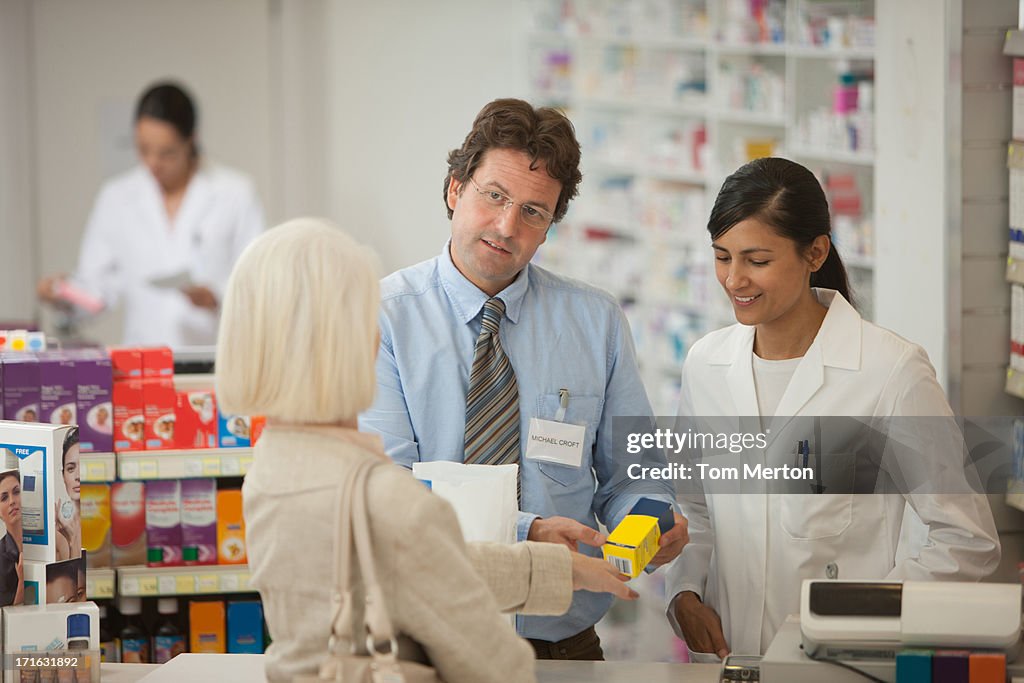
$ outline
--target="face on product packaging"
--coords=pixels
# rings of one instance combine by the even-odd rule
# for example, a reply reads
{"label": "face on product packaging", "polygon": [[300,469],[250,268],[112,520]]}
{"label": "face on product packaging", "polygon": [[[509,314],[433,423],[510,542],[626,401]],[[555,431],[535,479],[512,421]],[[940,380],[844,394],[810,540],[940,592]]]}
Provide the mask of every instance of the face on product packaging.
{"label": "face on product packaging", "polygon": [[0,517],[6,529],[18,528],[21,521],[21,492],[20,477],[15,474],[4,476],[0,481]]}
{"label": "face on product packaging", "polygon": [[[510,284],[533,257],[537,249],[546,239],[547,231],[527,226],[521,219],[521,203],[526,203],[553,214],[561,189],[561,183],[548,175],[545,164],[539,162],[534,170],[530,169],[530,157],[522,151],[506,149],[491,149],[486,153],[471,179],[461,183],[452,178],[447,195],[447,204],[453,212],[452,220],[451,256],[455,265],[464,276],[484,292],[493,296]],[[481,196],[480,192],[494,191],[511,199],[517,203],[510,207],[493,207]]]}
{"label": "face on product packaging", "polygon": [[70,500],[77,504],[80,500],[80,445],[77,443],[71,446],[64,455],[63,462],[63,478],[66,490]]}
{"label": "face on product packaging", "polygon": [[815,271],[810,254],[801,253],[795,242],[781,235],[772,227],[757,219],[748,219],[738,223],[713,241],[717,279],[730,299],[737,321],[746,325],[759,325],[780,321],[797,308],[802,298],[810,295],[809,282],[810,274]]}

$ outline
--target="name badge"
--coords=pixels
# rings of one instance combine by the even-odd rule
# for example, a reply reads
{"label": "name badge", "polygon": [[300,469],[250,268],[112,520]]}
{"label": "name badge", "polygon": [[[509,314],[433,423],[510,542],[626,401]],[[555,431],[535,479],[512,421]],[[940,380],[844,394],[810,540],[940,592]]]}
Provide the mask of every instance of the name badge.
{"label": "name badge", "polygon": [[525,458],[575,467],[581,467],[586,427],[562,422],[531,418]]}

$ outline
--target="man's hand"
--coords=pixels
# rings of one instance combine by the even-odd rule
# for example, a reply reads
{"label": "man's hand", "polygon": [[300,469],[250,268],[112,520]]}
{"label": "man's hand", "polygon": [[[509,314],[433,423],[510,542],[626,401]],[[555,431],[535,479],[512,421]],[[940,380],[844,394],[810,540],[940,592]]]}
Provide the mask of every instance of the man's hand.
{"label": "man's hand", "polygon": [[219,303],[216,297],[212,291],[206,287],[197,285],[193,285],[185,287],[181,290],[189,299],[194,306],[209,310],[217,310]]}
{"label": "man's hand", "polygon": [[529,530],[527,540],[563,544],[572,551],[579,551],[579,542],[595,547],[603,545],[606,539],[605,535],[573,519],[557,516],[546,518],[538,518],[534,520]]}
{"label": "man's hand", "polygon": [[612,564],[602,559],[586,556],[575,552],[571,553],[572,561],[572,570],[573,590],[582,590],[594,592],[609,593],[623,599],[633,600],[639,595],[625,583],[630,578],[619,573]]}
{"label": "man's hand", "polygon": [[686,591],[676,596],[672,603],[675,617],[682,631],[686,642],[691,651],[717,654],[722,660],[728,655],[730,650],[723,633],[719,615],[711,608],[703,604],[696,594],[691,591]]}
{"label": "man's hand", "polygon": [[669,563],[675,559],[689,540],[688,531],[688,524],[687,519],[674,511],[674,527],[661,537],[659,550],[650,563],[654,568]]}

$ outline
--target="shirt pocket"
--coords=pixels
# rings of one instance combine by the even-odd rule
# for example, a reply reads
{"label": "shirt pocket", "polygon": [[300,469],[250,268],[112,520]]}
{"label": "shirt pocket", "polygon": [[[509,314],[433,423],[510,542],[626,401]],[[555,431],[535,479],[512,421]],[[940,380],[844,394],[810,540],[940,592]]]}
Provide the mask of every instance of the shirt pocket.
{"label": "shirt pocket", "polygon": [[[541,472],[557,483],[568,487],[578,482],[583,474],[591,472],[594,442],[602,403],[601,397],[590,395],[570,395],[563,422],[585,426],[585,431],[581,463],[579,467],[540,461],[534,461]],[[536,418],[554,421],[559,409],[561,401],[559,393],[538,395],[536,414]]]}
{"label": "shirt pocket", "polygon": [[[789,537],[799,540],[821,539],[838,536],[852,525],[853,491],[855,468],[855,460],[851,453],[829,455],[821,472],[825,493],[782,494],[780,517],[782,528]],[[829,489],[836,493],[828,493]]]}

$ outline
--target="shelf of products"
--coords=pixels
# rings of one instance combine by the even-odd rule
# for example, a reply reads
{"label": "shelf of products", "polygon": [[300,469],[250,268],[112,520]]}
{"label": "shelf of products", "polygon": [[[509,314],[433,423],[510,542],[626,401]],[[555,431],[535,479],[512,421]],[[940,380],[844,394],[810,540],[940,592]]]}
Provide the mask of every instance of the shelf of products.
{"label": "shelf of products", "polygon": [[116,455],[112,453],[84,453],[80,455],[81,469],[81,482],[86,483],[103,483],[115,481],[117,473]]}
{"label": "shelf of products", "polygon": [[849,0],[838,4],[792,0],[751,3],[746,0],[534,0],[535,34],[529,42],[533,100],[561,107],[573,121],[583,149],[584,182],[564,221],[551,229],[546,246],[535,257],[537,264],[598,286],[620,297],[633,329],[645,382],[657,414],[672,414],[676,408],[679,372],[689,346],[706,333],[734,320],[716,282],[706,229],[708,213],[724,177],[751,158],[784,155],[808,166],[821,180],[833,210],[833,238],[846,260],[862,314],[873,318],[874,242],[873,236],[874,188],[873,118],[874,4],[871,0]]}
{"label": "shelf of products", "polygon": [[247,565],[207,565],[187,567],[124,567],[116,569],[118,595],[130,597],[176,596],[252,592],[249,582],[250,573]]}
{"label": "shelf of products", "polygon": [[115,595],[116,575],[114,569],[87,569],[87,586],[86,593],[89,600],[106,599],[112,599]]}
{"label": "shelf of products", "polygon": [[253,448],[234,448],[150,451],[124,452],[117,454],[118,478],[123,481],[170,479],[182,479],[206,477],[240,477],[245,475],[251,465]]}

